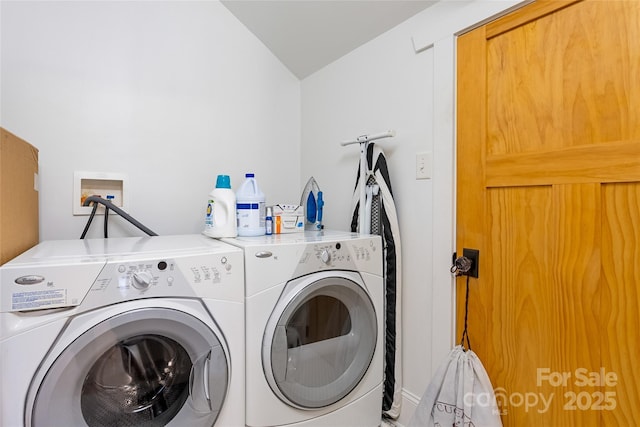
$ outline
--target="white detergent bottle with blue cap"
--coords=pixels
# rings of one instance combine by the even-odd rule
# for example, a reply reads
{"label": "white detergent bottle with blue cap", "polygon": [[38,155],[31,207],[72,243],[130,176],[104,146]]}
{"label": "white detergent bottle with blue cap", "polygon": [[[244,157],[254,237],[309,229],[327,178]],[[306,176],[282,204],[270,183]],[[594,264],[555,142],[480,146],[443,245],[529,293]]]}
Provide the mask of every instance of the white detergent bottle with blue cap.
{"label": "white detergent bottle with blue cap", "polygon": [[236,193],[237,232],[237,236],[259,236],[265,234],[265,194],[259,189],[254,173],[246,173],[245,180]]}
{"label": "white detergent bottle with blue cap", "polygon": [[205,228],[203,232],[207,236],[215,238],[230,237],[237,237],[236,206],[236,197],[231,188],[229,175],[218,175],[215,188],[209,195],[205,219]]}

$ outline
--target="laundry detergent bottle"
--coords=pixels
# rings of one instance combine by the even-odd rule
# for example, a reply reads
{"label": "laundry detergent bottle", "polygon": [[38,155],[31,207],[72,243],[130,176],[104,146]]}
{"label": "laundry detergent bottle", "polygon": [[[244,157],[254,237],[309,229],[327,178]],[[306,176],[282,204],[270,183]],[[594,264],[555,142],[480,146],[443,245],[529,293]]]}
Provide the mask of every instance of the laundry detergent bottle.
{"label": "laundry detergent bottle", "polygon": [[206,236],[215,238],[230,237],[237,237],[236,206],[236,197],[231,188],[229,175],[218,175],[215,187],[209,195],[205,218],[205,228],[203,232]]}
{"label": "laundry detergent bottle", "polygon": [[246,173],[245,180],[236,193],[237,232],[237,236],[257,236],[265,234],[265,196],[259,188],[253,173]]}

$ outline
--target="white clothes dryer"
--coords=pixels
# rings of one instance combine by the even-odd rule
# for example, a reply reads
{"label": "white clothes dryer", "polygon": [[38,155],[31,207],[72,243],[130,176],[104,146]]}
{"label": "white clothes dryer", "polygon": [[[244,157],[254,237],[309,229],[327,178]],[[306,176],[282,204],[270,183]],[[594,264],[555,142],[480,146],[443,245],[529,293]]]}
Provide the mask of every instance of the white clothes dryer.
{"label": "white clothes dryer", "polygon": [[43,242],[0,267],[0,426],[69,426],[244,426],[244,275],[242,250],[200,235],[55,241]]}
{"label": "white clothes dryer", "polygon": [[245,249],[246,372],[246,424],[251,427],[270,426],[379,426],[381,421],[383,372],[383,299],[382,252],[380,236],[364,236],[353,233],[328,231],[307,231],[303,233],[227,239],[223,240]]}

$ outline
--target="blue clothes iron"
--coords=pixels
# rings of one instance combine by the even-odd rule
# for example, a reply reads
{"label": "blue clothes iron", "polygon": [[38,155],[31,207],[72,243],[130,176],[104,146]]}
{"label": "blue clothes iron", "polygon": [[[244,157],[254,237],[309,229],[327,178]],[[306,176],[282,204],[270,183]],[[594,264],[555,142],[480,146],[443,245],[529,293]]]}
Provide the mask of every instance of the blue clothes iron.
{"label": "blue clothes iron", "polygon": [[323,228],[322,223],[323,210],[324,202],[322,194],[317,183],[312,176],[308,181],[303,191],[300,202],[300,206],[304,206],[305,212],[305,230],[319,230]]}
{"label": "blue clothes iron", "polygon": [[321,230],[323,227],[322,223],[323,211],[324,202],[323,197],[323,193],[322,191],[318,191],[317,196],[317,210],[316,225],[316,229]]}

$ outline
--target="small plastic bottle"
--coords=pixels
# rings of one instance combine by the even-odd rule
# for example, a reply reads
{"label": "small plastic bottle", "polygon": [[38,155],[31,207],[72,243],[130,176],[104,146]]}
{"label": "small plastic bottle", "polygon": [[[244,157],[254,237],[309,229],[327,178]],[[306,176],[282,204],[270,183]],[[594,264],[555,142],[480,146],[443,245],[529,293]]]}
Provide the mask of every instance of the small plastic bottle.
{"label": "small plastic bottle", "polygon": [[273,208],[270,206],[266,208],[265,225],[265,234],[268,235],[272,235],[273,233]]}
{"label": "small plastic bottle", "polygon": [[205,219],[205,227],[203,234],[213,238],[232,237],[237,237],[237,226],[235,213],[236,201],[235,193],[231,190],[230,179],[228,175],[218,175],[215,188],[209,195]]}

